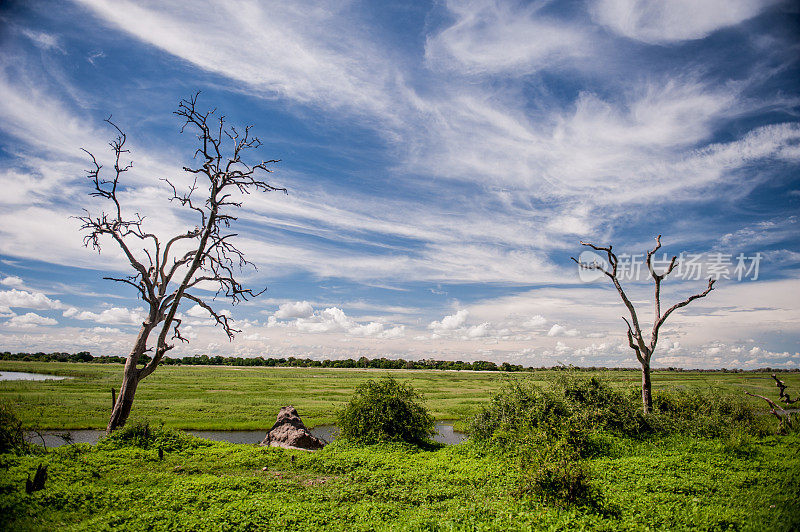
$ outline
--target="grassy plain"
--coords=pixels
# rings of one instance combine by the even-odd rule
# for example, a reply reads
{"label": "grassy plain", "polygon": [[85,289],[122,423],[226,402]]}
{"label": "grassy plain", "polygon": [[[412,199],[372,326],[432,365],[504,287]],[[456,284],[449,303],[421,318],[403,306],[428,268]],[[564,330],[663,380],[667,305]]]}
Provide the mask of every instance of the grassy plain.
{"label": "grassy plain", "polygon": [[[425,398],[427,408],[436,419],[457,420],[457,427],[477,412],[504,380],[510,378],[523,378],[544,382],[550,372],[523,373],[336,369],[322,368],[283,368],[204,366],[162,366],[139,385],[130,420],[150,420],[172,428],[210,430],[258,430],[270,427],[279,408],[286,405],[295,405],[307,426],[333,423],[335,410],[346,402],[360,383],[390,373],[398,380],[409,381]],[[0,399],[10,404],[26,426],[44,429],[76,429],[105,428],[110,410],[111,388],[119,388],[123,366],[79,363],[0,361],[0,370],[44,373],[74,377],[59,381],[0,381]],[[777,389],[768,373],[721,373],[656,371],[653,377],[654,388],[691,389],[743,396],[745,390],[773,397]],[[619,387],[639,386],[640,372],[632,370],[600,372],[605,380]],[[800,390],[800,373],[788,373],[781,376],[791,390]]]}
{"label": "grassy plain", "polygon": [[[800,442],[796,436],[780,439],[772,437],[741,447],[718,441],[676,437],[636,443],[624,442],[615,454],[589,463],[605,501],[602,509],[567,507],[514,495],[519,469],[515,460],[468,443],[427,452],[405,445],[350,446],[337,441],[316,454],[200,440],[196,445],[167,451],[161,461],[154,447],[93,448],[85,444],[61,447],[43,456],[0,455],[0,528],[11,530],[349,530],[716,530],[787,531],[800,527],[800,474],[795,450]],[[27,496],[22,488],[26,477],[40,462],[50,466],[47,488]]]}
{"label": "grassy plain", "polygon": [[[407,444],[354,445],[340,440],[315,453],[207,441],[159,427],[224,429],[269,427],[280,405],[294,404],[309,425],[332,422],[335,408],[346,401],[359,382],[384,375],[386,370],[363,370],[197,367],[163,367],[140,385],[130,426],[93,446],[81,444],[18,454],[0,454],[0,529],[15,530],[497,530],[630,530],[785,531],[800,530],[800,434],[767,437],[731,430],[715,438],[676,432],[629,438],[605,433],[603,453],[583,460],[598,494],[593,505],[566,504],[521,490],[531,463],[528,455],[470,441],[451,447],[421,449]],[[90,364],[0,362],[0,370],[30,371],[75,377],[64,381],[0,382],[0,399],[10,404],[27,425],[55,428],[103,428],[109,408],[111,386],[117,387],[122,367]],[[424,393],[432,413],[439,419],[464,419],[478,411],[506,378],[546,379],[549,373],[515,374],[397,370],[390,373]],[[775,387],[768,374],[741,374],[657,372],[654,378],[656,388],[693,389],[743,398],[744,389],[774,398]],[[49,466],[45,489],[27,495],[24,482],[40,463]],[[604,379],[622,388],[638,385],[638,372],[604,372]],[[157,426],[140,439],[135,423],[147,419]],[[783,375],[792,392],[800,388],[800,374]]]}

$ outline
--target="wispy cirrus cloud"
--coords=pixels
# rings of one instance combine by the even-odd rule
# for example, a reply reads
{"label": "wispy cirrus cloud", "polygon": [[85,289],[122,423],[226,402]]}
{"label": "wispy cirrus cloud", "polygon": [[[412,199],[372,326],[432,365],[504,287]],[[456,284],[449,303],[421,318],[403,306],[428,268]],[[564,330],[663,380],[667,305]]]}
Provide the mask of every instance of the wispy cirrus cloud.
{"label": "wispy cirrus cloud", "polygon": [[757,15],[780,0],[709,0],[701,2],[685,0],[596,0],[590,3],[590,11],[595,21],[623,36],[648,43],[665,44],[680,41],[703,38],[720,29],[736,25]]}
{"label": "wispy cirrus cloud", "polygon": [[[125,54],[94,42],[76,46],[69,33],[27,21],[0,73],[0,134],[11,141],[1,165],[0,253],[17,258],[94,270],[126,270],[125,261],[109,247],[99,257],[82,248],[73,216],[88,203],[80,147],[102,153],[108,132],[86,103],[114,113],[132,103],[95,89],[118,78],[117,66],[154,102],[164,96],[146,87],[154,79],[198,83],[218,100],[211,103],[274,127],[271,143],[289,146],[276,175],[292,194],[247,198],[237,230],[243,251],[262,270],[244,273],[246,279],[281,291],[274,302],[253,302],[232,311],[247,330],[241,341],[224,345],[198,311],[186,310],[194,350],[257,353],[325,352],[332,356],[374,355],[375,344],[390,354],[526,360],[625,360],[626,350],[614,339],[620,320],[613,293],[579,285],[575,272],[563,266],[581,238],[596,238],[627,249],[662,231],[687,247],[768,245],[794,252],[790,233],[765,226],[782,213],[760,214],[752,197],[789,182],[800,155],[793,85],[782,78],[791,62],[786,34],[746,22],[771,11],[772,2],[735,1],[722,10],[715,2],[685,9],[684,3],[608,0],[577,4],[467,1],[438,4],[391,39],[375,14],[358,2],[267,5],[252,1],[181,3],[79,0],[83,18],[74,24],[104,25],[104,44],[125,42]],[[196,222],[165,202],[156,177],[171,176],[186,160],[150,113],[152,101],[136,100],[141,109],[125,115],[148,141],[131,140],[135,169],[126,180],[125,205],[148,217],[148,228],[163,234]],[[764,308],[752,308],[750,324],[728,309],[698,314],[667,332],[688,354],[672,346],[670,356],[685,358],[707,352],[712,319],[727,319],[740,347],[746,340],[738,328],[762,339],[778,328],[797,331],[781,317],[782,293],[767,286]],[[136,324],[121,300],[115,309],[91,306],[70,292],[68,317],[88,342],[110,349],[92,323]],[[703,38],[734,26],[735,47],[706,46]],[[44,328],[18,331],[33,344],[66,337]],[[66,60],[99,56],[89,72],[73,73]],[[725,66],[744,50],[760,57],[741,69]],[[794,351],[773,337],[764,349],[777,355]],[[273,315],[267,325],[248,318],[262,310]],[[724,212],[745,206],[746,222]],[[353,309],[369,307],[374,316],[353,317]],[[792,270],[775,270],[774,277],[793,280]],[[301,136],[315,129],[325,132],[324,139]],[[755,296],[737,286],[737,297]],[[423,301],[409,301],[418,290]]]}

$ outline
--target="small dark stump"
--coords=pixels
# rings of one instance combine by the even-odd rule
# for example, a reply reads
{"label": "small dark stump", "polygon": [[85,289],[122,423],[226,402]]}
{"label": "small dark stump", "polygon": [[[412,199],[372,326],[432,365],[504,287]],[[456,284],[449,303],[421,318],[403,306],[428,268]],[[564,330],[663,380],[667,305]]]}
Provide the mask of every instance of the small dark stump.
{"label": "small dark stump", "polygon": [[36,491],[44,489],[45,484],[47,477],[47,466],[43,466],[42,464],[39,464],[32,481],[29,473],[26,483],[26,493],[31,494]]}

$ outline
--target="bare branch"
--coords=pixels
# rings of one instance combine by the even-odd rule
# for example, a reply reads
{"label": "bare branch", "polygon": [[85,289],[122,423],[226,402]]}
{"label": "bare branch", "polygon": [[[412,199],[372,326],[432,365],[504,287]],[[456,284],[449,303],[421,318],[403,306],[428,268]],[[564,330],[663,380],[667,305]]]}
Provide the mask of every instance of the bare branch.
{"label": "bare branch", "polygon": [[184,297],[194,302],[207,311],[211,317],[215,320],[218,325],[221,325],[231,341],[234,337],[235,333],[238,333],[242,331],[232,327],[231,321],[227,315],[218,313],[212,309],[209,305],[199,298],[189,293],[184,293]]}
{"label": "bare branch", "polygon": [[[196,162],[183,168],[192,178],[189,187],[181,191],[169,179],[163,179],[170,192],[168,200],[193,213],[197,225],[162,239],[144,230],[145,218],[136,213],[131,216],[125,214],[119,193],[122,189],[121,178],[133,165],[127,161],[126,135],[110,118],[106,120],[116,131],[116,136],[109,144],[114,157],[113,169],[108,170],[105,178],[103,166],[93,154],[86,151],[91,161],[87,175],[93,187],[90,195],[109,202],[109,211],[93,217],[88,211],[80,218],[85,244],[100,252],[107,236],[123,251],[133,271],[133,275],[107,278],[134,287],[151,308],[126,363],[125,378],[109,424],[109,431],[123,424],[128,415],[137,383],[155,370],[165,354],[174,347],[168,341],[189,342],[181,333],[181,320],[176,313],[184,297],[206,309],[230,339],[237,331],[227,315],[216,312],[202,299],[186,291],[204,281],[216,283],[218,288],[215,298],[221,295],[235,304],[263,293],[246,287],[237,278],[242,268],[252,265],[234,243],[236,233],[229,230],[236,220],[235,210],[243,205],[241,198],[254,192],[287,191],[266,181],[277,159],[246,161],[248,152],[263,145],[247,125],[244,129],[226,126],[225,117],[217,114],[215,109],[203,113],[196,108],[199,92],[180,102],[174,114],[182,119],[181,131],[192,132],[197,136],[198,146],[194,154]],[[136,366],[142,356],[152,348],[153,357],[141,370]],[[148,348],[150,333],[159,328],[154,347]]]}
{"label": "bare branch", "polygon": [[657,322],[653,332],[657,335],[658,331],[663,324],[672,312],[687,305],[697,299],[705,297],[713,290],[713,286],[715,282],[714,278],[709,278],[707,288],[701,293],[693,295],[685,300],[678,303],[669,308]]}
{"label": "bare branch", "polygon": [[787,386],[774,374],[770,375],[776,382],[776,384],[779,389],[779,394],[780,400],[786,404],[792,404],[796,403],[800,401],[800,397],[796,397],[793,401],[790,397],[785,391]]}
{"label": "bare branch", "polygon": [[650,412],[652,408],[652,402],[650,376],[650,362],[657,345],[659,330],[671,313],[695,300],[706,296],[713,288],[714,280],[710,278],[706,290],[672,306],[661,316],[660,288],[662,280],[675,269],[677,262],[677,257],[673,256],[667,268],[660,274],[655,272],[653,265],[653,256],[661,247],[661,235],[657,235],[654,248],[646,252],[646,261],[648,269],[654,281],[654,296],[655,315],[649,345],[645,343],[635,307],[627,296],[617,276],[618,259],[612,250],[612,246],[599,246],[591,243],[580,241],[581,245],[589,247],[596,251],[606,253],[611,270],[609,271],[597,263],[588,264],[571,257],[581,268],[600,270],[610,278],[631,317],[630,321],[623,317],[627,327],[626,333],[629,346],[634,352],[642,367],[642,393],[644,412]]}
{"label": "bare branch", "polygon": [[634,351],[639,362],[643,364],[644,360],[642,355],[640,347],[633,340],[639,338],[637,334],[633,332],[631,325],[624,316],[622,318],[625,322],[628,329],[627,333],[627,337],[629,345]]}
{"label": "bare branch", "polygon": [[761,395],[755,394],[745,391],[745,394],[753,397],[760,398],[766,401],[771,408],[770,412],[777,418],[779,424],[778,427],[778,432],[782,434],[786,433],[788,429],[792,427],[795,420],[792,417],[791,413],[787,411],[770,399]]}

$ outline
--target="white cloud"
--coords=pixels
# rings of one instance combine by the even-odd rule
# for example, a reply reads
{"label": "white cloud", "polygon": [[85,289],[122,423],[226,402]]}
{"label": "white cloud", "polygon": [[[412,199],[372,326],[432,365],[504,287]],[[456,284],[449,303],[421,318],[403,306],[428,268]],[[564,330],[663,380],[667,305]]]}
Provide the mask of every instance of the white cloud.
{"label": "white cloud", "polygon": [[490,332],[490,325],[488,322],[484,322],[484,323],[471,327],[467,330],[466,336],[470,338],[481,338],[489,336]]}
{"label": "white cloud", "polygon": [[58,37],[44,32],[40,32],[28,29],[22,29],[22,34],[32,40],[36,46],[45,50],[56,50],[65,53],[65,52],[59,41]]}
{"label": "white cloud", "polygon": [[405,333],[405,325],[388,328],[382,322],[372,321],[362,323],[346,315],[344,311],[337,307],[330,307],[320,311],[313,311],[310,315],[305,311],[312,306],[307,302],[298,302],[294,304],[287,304],[284,315],[288,317],[291,314],[302,314],[291,321],[279,321],[276,317],[278,313],[268,318],[267,323],[267,328],[275,328],[294,329],[301,332],[310,334],[327,333],[343,333],[348,336],[392,339],[401,338]]}
{"label": "white cloud", "polygon": [[24,287],[24,281],[20,277],[16,276],[7,276],[1,280],[0,279],[0,284],[14,288],[20,289]]}
{"label": "white cloud", "polygon": [[547,336],[553,337],[560,336],[577,336],[579,332],[575,329],[568,329],[560,324],[554,324],[548,331]]}
{"label": "white cloud", "polygon": [[111,327],[94,327],[90,329],[92,333],[101,334],[118,334],[122,332],[120,329]]}
{"label": "white cloud", "polygon": [[119,307],[113,307],[105,309],[98,313],[87,311],[81,311],[73,306],[63,312],[64,317],[96,322],[97,323],[108,324],[131,325],[141,325],[145,317],[143,312],[137,309],[135,310]]}
{"label": "white cloud", "polygon": [[[93,12],[113,26],[207,71],[217,73],[268,96],[280,95],[301,102],[348,108],[352,111],[384,112],[391,103],[381,86],[394,81],[392,62],[384,60],[382,51],[372,43],[358,23],[358,11],[348,2],[296,2],[265,5],[259,2],[242,0],[234,3],[208,0],[195,2],[188,11],[183,4],[134,2],[122,0],[80,0]],[[231,30],[236,31],[237,39],[231,39]]]}
{"label": "white cloud", "polygon": [[525,328],[536,328],[540,327],[546,323],[547,323],[547,319],[542,316],[537,314],[533,316],[522,324]]}
{"label": "white cloud", "polygon": [[440,321],[434,321],[429,324],[428,328],[436,332],[456,330],[464,326],[470,311],[463,309],[456,312],[455,314],[446,316]]}
{"label": "white cloud", "polygon": [[314,312],[314,307],[307,301],[299,301],[295,302],[292,302],[281,304],[278,310],[274,314],[275,317],[279,319],[302,318],[309,318]]}
{"label": "white cloud", "polygon": [[782,219],[765,220],[743,227],[731,233],[727,233],[720,237],[718,243],[714,248],[730,250],[734,249],[738,251],[756,246],[765,247],[794,237],[797,233],[800,220],[797,216],[790,216]]}
{"label": "white cloud", "polygon": [[733,26],[757,15],[778,0],[703,0],[699,2],[692,0],[595,0],[589,7],[595,21],[626,37],[650,43],[664,43],[703,38],[715,31],[729,26]]}
{"label": "white cloud", "polygon": [[323,332],[344,331],[354,326],[353,322],[340,308],[334,307],[330,307],[307,318],[299,318],[294,322],[297,329],[301,331],[312,332]]}
{"label": "white cloud", "polygon": [[40,310],[57,309],[63,308],[63,304],[57,300],[52,300],[42,293],[25,291],[25,290],[12,289],[7,291],[0,291],[0,307],[16,307]]}
{"label": "white cloud", "polygon": [[31,312],[21,315],[15,316],[6,322],[6,325],[10,327],[26,327],[44,325],[46,326],[57,325],[58,321],[52,318],[47,317]]}
{"label": "white cloud", "polygon": [[586,35],[579,28],[540,15],[542,4],[522,7],[504,2],[480,1],[465,2],[449,1],[446,5],[455,19],[453,23],[438,34],[428,37],[425,50],[426,59],[428,63],[444,69],[456,69],[476,73],[508,71],[526,72],[573,58],[584,57],[593,51]]}
{"label": "white cloud", "polygon": [[196,304],[186,311],[186,314],[191,317],[200,318],[209,316],[208,312],[204,308],[197,304]]}

